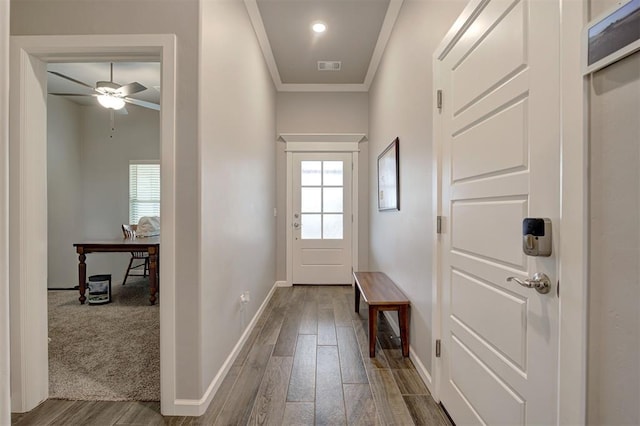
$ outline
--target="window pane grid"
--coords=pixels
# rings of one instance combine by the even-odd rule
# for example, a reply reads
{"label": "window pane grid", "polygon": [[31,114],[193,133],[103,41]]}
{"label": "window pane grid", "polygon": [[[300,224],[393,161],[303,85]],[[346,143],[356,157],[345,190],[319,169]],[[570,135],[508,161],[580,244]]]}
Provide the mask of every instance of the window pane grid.
{"label": "window pane grid", "polygon": [[343,239],[343,225],[344,213],[343,199],[344,195],[343,186],[343,161],[301,161],[301,222],[302,228],[301,239]]}

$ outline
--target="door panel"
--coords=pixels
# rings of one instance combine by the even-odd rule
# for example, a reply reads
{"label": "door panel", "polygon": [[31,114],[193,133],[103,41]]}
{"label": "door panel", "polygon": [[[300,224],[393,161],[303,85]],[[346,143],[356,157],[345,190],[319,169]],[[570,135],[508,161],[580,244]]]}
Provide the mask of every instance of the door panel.
{"label": "door panel", "polygon": [[[557,411],[558,301],[555,291],[556,253],[548,258],[526,256],[522,250],[522,220],[526,217],[549,217],[556,227],[559,214],[559,58],[557,49],[559,25],[557,0],[493,0],[488,2],[474,1],[476,10],[463,25],[459,35],[437,60],[438,87],[443,88],[444,100],[440,117],[442,160],[442,215],[449,220],[441,241],[442,311],[442,380],[440,388],[441,401],[457,424],[554,424]],[[511,275],[524,280],[536,272],[545,272],[553,283],[551,291],[546,295],[505,280]]]}
{"label": "door panel", "polygon": [[[523,371],[526,366],[526,307],[526,298],[495,286],[490,282],[477,277],[473,277],[461,271],[453,270],[451,280],[451,317],[459,324],[468,328],[473,327],[478,339],[488,346],[504,355]],[[484,306],[492,306],[492,310],[486,310]]]}
{"label": "door panel", "polygon": [[452,249],[467,252],[524,270],[526,261],[525,256],[521,249],[522,239],[519,233],[512,231],[521,228],[521,222],[527,211],[527,201],[522,199],[510,200],[500,200],[486,198],[481,202],[468,202],[456,201],[451,203],[451,221]]}
{"label": "door panel", "polygon": [[452,340],[451,358],[452,374],[451,380],[452,384],[465,399],[477,418],[481,418],[489,425],[503,424],[508,425],[524,424],[525,416],[526,401],[511,386],[492,371],[490,367],[483,363],[482,359],[463,343],[457,336],[453,335]]}
{"label": "door panel", "polygon": [[292,215],[294,219],[293,228],[293,260],[292,277],[293,284],[350,284],[352,280],[352,240],[351,236],[352,218],[351,202],[352,198],[352,153],[293,153]]}
{"label": "door panel", "polygon": [[[525,40],[527,36],[526,5],[525,1],[494,1],[491,5],[491,11],[502,12],[501,16],[496,19],[492,28],[482,40],[472,49],[465,52],[461,63],[452,65],[453,92],[453,107],[456,115],[471,102],[489,90],[496,87],[526,65],[527,59],[527,52]],[[486,12],[475,21],[489,20],[493,18]],[[472,35],[476,31],[475,22],[468,30]],[[487,61],[488,56],[495,59],[491,61]]]}
{"label": "door panel", "polygon": [[[526,132],[526,99],[495,113],[466,129],[461,133],[454,135],[452,142],[452,166],[452,180],[457,183],[465,179],[487,176],[502,172],[514,170],[522,170],[526,167],[527,153]],[[501,152],[500,156],[492,155],[496,152]]]}

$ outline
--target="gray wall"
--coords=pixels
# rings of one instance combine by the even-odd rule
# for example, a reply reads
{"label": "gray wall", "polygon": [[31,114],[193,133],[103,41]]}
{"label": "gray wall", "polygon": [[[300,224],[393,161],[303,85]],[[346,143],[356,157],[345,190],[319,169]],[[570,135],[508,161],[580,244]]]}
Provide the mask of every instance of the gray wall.
{"label": "gray wall", "polygon": [[[277,133],[361,133],[368,134],[368,93],[337,92],[333,93],[299,92],[279,92],[277,96]],[[275,148],[277,152],[276,168],[277,172],[277,278],[282,281],[286,280],[286,163],[285,143],[278,142]],[[359,167],[359,268],[364,271],[368,266],[368,143],[360,143]]]}
{"label": "gray wall", "polygon": [[[81,149],[80,168],[82,175],[82,237],[87,240],[120,238],[122,236],[121,225],[129,222],[129,161],[134,160],[160,160],[160,124],[158,111],[131,106],[127,107],[128,115],[116,115],[114,119],[115,131],[111,133],[109,112],[105,108],[86,106],[81,108]],[[95,274],[112,274],[112,283],[121,283],[130,255],[121,253],[103,254],[87,257],[87,276]],[[49,220],[52,220],[50,211]]]}
{"label": "gray wall", "polygon": [[[115,131],[111,133],[109,111],[97,106],[80,106],[60,97],[49,96],[47,105],[48,121],[48,184],[48,287],[69,288],[77,285],[77,255],[73,249],[72,243],[83,240],[118,238],[122,235],[120,225],[128,222],[128,196],[129,192],[128,169],[130,160],[159,160],[159,112],[132,106],[128,106],[129,115],[115,115]],[[113,284],[121,283],[129,260],[129,254],[113,253],[104,253],[87,258],[87,276],[95,274],[111,274]]]}
{"label": "gray wall", "polygon": [[[590,84],[590,223],[589,306],[588,325],[589,329],[587,418],[589,425],[640,424],[640,405],[637,400],[640,392],[640,285],[640,149],[640,53],[636,53],[594,74]],[[591,0],[592,16],[596,16],[615,5],[616,1],[597,1]]]}
{"label": "gray wall", "polygon": [[82,180],[80,152],[80,106],[61,97],[49,96],[47,112],[47,160],[48,226],[48,288],[69,288],[77,285],[77,256],[72,244],[82,239]]}
{"label": "gray wall", "polygon": [[[435,219],[432,212],[432,92],[432,54],[465,5],[462,1],[409,1],[404,3],[370,92],[369,120],[370,124],[369,161],[370,176],[369,181],[370,240],[369,269],[383,271],[402,288],[412,302],[411,346],[431,374],[432,334],[432,310],[435,303],[432,299],[432,254]],[[400,139],[400,211],[377,212],[377,157],[396,136]]]}
{"label": "gray wall", "polygon": [[[201,230],[201,287],[199,297],[192,300],[200,304],[200,318],[192,324],[199,329],[201,343],[200,354],[202,369],[198,382],[202,394],[221,367],[275,282],[275,220],[273,213],[276,198],[275,167],[275,90],[243,1],[202,1],[201,18],[202,25],[200,89],[202,94],[200,106]],[[242,312],[239,303],[240,293],[249,290],[252,298]]]}

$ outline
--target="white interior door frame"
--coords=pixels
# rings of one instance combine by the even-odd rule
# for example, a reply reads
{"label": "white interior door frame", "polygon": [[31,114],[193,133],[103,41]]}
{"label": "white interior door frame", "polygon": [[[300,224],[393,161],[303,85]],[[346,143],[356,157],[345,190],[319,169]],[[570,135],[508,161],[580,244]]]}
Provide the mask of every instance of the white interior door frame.
{"label": "white interior door frame", "polygon": [[[588,131],[588,89],[580,69],[581,31],[588,18],[588,5],[584,2],[577,2],[569,0],[553,0],[558,2],[561,13],[560,31],[561,75],[561,217],[562,237],[559,243],[559,279],[561,291],[559,316],[560,322],[558,380],[558,415],[557,424],[586,424],[587,330],[587,278],[588,208],[587,201]],[[471,0],[433,54],[433,86],[436,90],[440,81],[438,59],[458,38],[467,28],[468,23],[484,8],[489,0]],[[441,155],[442,125],[438,108],[433,109],[433,185],[432,190],[434,218],[441,215],[442,171]],[[436,304],[432,318],[434,326],[433,340],[440,340],[442,335],[442,311],[441,244],[438,234],[433,236],[433,278],[435,283],[432,296]],[[442,360],[434,356],[434,398],[439,402],[442,377]],[[433,95],[433,105],[437,105],[438,97],[435,89]]]}
{"label": "white interior door frame", "polygon": [[0,424],[11,424],[10,413],[10,339],[9,316],[9,285],[8,262],[9,242],[8,229],[8,145],[9,135],[8,131],[9,97],[8,93],[9,85],[9,30],[10,2],[0,2],[0,149]]}
{"label": "white interior door frame", "polygon": [[287,156],[286,203],[286,227],[287,231],[286,238],[286,286],[293,286],[293,230],[292,226],[293,220],[292,212],[293,200],[293,153],[306,152],[348,152],[352,153],[353,170],[352,175],[352,212],[353,216],[352,233],[352,261],[354,270],[358,268],[358,190],[359,183],[358,178],[359,143],[367,141],[366,134],[355,133],[343,134],[298,134],[284,133],[279,135],[278,140],[286,143],[285,151]]}
{"label": "white interior door frame", "polygon": [[11,168],[8,178],[6,173],[0,174],[0,185],[9,189],[10,209],[9,213],[10,243],[9,263],[11,315],[10,319],[11,341],[11,403],[13,412],[27,412],[48,397],[48,368],[46,286],[47,279],[46,258],[47,237],[46,158],[46,96],[42,96],[46,81],[46,62],[68,62],[76,60],[161,60],[161,83],[162,87],[160,119],[162,199],[161,214],[163,218],[161,274],[163,278],[163,296],[160,300],[161,408],[163,413],[173,413],[175,405],[175,228],[175,144],[176,36],[171,34],[155,35],[11,36],[10,59],[10,123],[9,152]]}

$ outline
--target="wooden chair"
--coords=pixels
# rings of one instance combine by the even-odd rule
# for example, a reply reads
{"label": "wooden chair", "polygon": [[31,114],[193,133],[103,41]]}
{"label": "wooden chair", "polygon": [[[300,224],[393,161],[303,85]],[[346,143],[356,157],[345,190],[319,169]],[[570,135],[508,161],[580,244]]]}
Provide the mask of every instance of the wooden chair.
{"label": "wooden chair", "polygon": [[[131,257],[122,285],[126,285],[126,281],[129,276],[141,276],[146,277],[149,273],[149,262],[148,253],[143,252],[131,251]],[[132,239],[136,237],[137,225],[122,224],[122,228],[123,234],[125,239]],[[143,273],[131,273],[131,271],[139,268],[143,268]],[[134,264],[134,261],[142,261],[142,263]]]}

